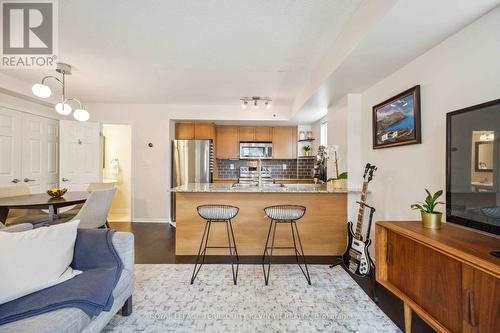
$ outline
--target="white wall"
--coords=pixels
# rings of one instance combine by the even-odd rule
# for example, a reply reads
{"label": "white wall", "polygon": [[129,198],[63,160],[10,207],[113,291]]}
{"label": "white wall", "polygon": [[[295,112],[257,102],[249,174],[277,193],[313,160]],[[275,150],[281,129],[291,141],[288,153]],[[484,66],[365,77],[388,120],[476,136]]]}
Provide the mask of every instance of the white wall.
{"label": "white wall", "polygon": [[[180,105],[150,104],[86,104],[91,116],[90,121],[98,121],[103,123],[128,124],[132,125],[132,134],[133,202],[134,212],[133,221],[140,222],[165,222],[169,220],[170,214],[170,198],[169,194],[170,184],[170,143],[174,134],[171,119],[229,121],[247,120],[252,121],[289,121],[289,109],[274,107],[270,110],[261,108],[257,110],[243,110],[240,106]],[[153,143],[153,148],[148,147],[148,143]]]}
{"label": "white wall", "polygon": [[[326,119],[328,123],[328,146],[336,146],[339,172],[347,171],[347,158],[348,154],[347,137],[347,96],[328,108],[328,113]],[[332,155],[328,162],[328,178],[332,178],[336,176],[335,163]]]}
{"label": "white wall", "polygon": [[9,92],[0,89],[0,106],[7,108],[29,113],[53,119],[60,119],[59,115],[55,111],[48,103],[44,103],[36,102],[35,99],[29,99],[24,96]]}
{"label": "white wall", "polygon": [[[458,109],[495,99],[500,98],[500,6],[492,11],[367,90],[361,94],[362,101],[360,125],[355,122],[349,123],[349,140],[356,134],[361,138],[361,164],[368,162],[376,164],[379,169],[370,187],[372,192],[369,200],[377,209],[375,220],[418,219],[418,213],[409,209],[410,204],[417,200],[421,200],[424,194],[424,187],[434,191],[445,188],[446,113]],[[422,144],[374,150],[372,148],[372,106],[417,84],[421,86]]]}

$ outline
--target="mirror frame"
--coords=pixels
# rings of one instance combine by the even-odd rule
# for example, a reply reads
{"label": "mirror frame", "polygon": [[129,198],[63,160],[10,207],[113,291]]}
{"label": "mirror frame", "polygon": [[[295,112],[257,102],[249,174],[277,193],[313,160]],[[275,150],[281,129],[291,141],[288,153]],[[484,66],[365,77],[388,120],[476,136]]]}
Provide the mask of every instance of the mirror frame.
{"label": "mirror frame", "polygon": [[479,142],[475,142],[475,162],[474,164],[476,173],[477,172],[493,172],[493,168],[489,169],[480,169],[478,164],[479,162],[479,145],[484,144],[489,144],[493,145],[494,141],[477,141]]}

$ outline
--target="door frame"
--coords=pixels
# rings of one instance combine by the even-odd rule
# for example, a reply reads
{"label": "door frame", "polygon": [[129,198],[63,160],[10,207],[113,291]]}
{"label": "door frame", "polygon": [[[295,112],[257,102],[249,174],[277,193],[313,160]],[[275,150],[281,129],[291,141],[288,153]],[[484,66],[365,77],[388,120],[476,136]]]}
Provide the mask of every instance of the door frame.
{"label": "door frame", "polygon": [[[103,125],[129,125],[131,132],[130,146],[131,154],[131,161],[130,166],[131,170],[130,181],[130,186],[131,190],[130,197],[130,217],[131,221],[129,222],[134,222],[135,214],[135,187],[134,178],[135,180],[134,153],[133,145],[134,139],[134,127],[132,123],[128,121],[110,120],[111,121],[101,120],[99,122],[100,132],[100,136],[103,137]],[[100,149],[100,159],[102,159],[103,153],[102,149],[103,147],[101,144]],[[101,182],[103,178],[102,170],[101,173]]]}

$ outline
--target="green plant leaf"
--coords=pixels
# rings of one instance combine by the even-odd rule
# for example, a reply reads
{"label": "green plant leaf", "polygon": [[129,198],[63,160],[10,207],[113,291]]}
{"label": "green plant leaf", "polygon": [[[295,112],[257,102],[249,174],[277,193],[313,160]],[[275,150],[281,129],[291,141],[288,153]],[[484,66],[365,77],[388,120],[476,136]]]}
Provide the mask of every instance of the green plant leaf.
{"label": "green plant leaf", "polygon": [[346,179],[348,178],[348,174],[347,172],[343,172],[340,174],[339,175],[337,179]]}
{"label": "green plant leaf", "polygon": [[438,199],[443,193],[443,192],[444,191],[441,190],[437,191],[435,194],[434,192],[433,199],[434,201]]}
{"label": "green plant leaf", "polygon": [[425,211],[425,209],[419,204],[413,204],[409,207],[411,207],[411,209],[423,211]]}

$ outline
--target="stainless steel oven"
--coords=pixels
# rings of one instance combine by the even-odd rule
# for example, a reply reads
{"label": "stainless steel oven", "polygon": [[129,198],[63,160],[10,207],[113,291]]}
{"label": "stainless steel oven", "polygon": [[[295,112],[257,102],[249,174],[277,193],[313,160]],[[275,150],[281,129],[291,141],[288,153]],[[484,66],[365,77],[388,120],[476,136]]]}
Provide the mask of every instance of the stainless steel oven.
{"label": "stainless steel oven", "polygon": [[272,159],[272,142],[240,142],[240,159]]}

